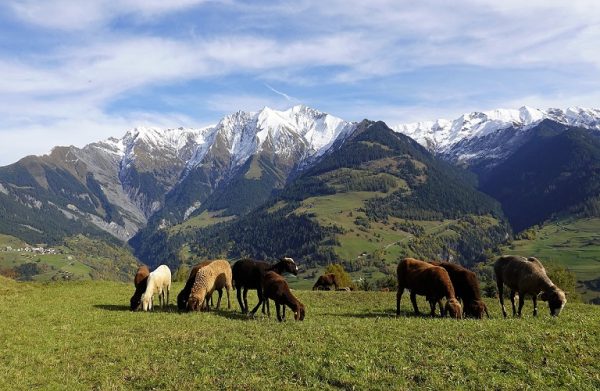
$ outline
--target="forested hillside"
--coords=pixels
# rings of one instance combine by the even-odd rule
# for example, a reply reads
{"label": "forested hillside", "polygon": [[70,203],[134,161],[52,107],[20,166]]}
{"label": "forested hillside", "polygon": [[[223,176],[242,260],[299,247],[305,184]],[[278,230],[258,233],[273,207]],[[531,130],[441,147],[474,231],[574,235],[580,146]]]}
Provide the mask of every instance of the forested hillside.
{"label": "forested hillside", "polygon": [[181,262],[190,262],[195,258],[225,256],[231,258],[251,256],[263,259],[286,255],[293,256],[309,268],[335,261],[345,263],[347,268],[376,267],[384,274],[390,273],[389,265],[401,255],[415,255],[446,258],[451,257],[465,263],[476,262],[488,250],[507,239],[509,231],[498,203],[474,189],[474,178],[469,174],[437,159],[412,139],[392,131],[382,122],[363,121],[346,141],[287,184],[281,192],[274,194],[266,204],[252,212],[230,221],[214,224],[196,220],[199,225],[186,224],[159,230],[147,236],[137,236],[132,243],[140,258],[151,264],[168,260],[173,266]]}

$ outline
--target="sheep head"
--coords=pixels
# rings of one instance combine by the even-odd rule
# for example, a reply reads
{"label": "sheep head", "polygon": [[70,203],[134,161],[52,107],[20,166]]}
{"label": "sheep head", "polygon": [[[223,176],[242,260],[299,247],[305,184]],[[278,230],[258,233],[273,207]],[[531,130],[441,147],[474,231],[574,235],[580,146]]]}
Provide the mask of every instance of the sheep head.
{"label": "sheep head", "polygon": [[298,275],[298,267],[294,260],[292,258],[288,257],[284,257],[280,259],[280,262],[283,263],[283,272],[287,272],[292,274],[296,276]]}
{"label": "sheep head", "polygon": [[131,298],[130,301],[130,309],[131,311],[135,311],[139,309],[140,308],[142,303],[139,295],[134,294]]}
{"label": "sheep head", "polygon": [[203,300],[201,300],[197,297],[195,296],[193,296],[189,298],[187,302],[187,309],[190,311],[197,311],[201,309],[201,307]]}
{"label": "sheep head", "polygon": [[206,305],[205,300],[207,296],[205,288],[199,291],[192,295],[190,295],[187,301],[187,309],[190,311],[202,311],[209,308]]}
{"label": "sheep head", "polygon": [[177,299],[177,305],[179,310],[182,311],[186,309],[187,305],[187,299],[188,297],[183,290],[178,294]]}
{"label": "sheep head", "polygon": [[482,319],[485,312],[489,319],[489,315],[486,304],[481,300],[476,300],[465,303],[464,314],[478,319]]}
{"label": "sheep head", "polygon": [[552,286],[549,290],[545,291],[540,295],[540,299],[548,302],[549,307],[551,316],[558,316],[564,307],[567,301],[565,293],[562,290],[555,286]]}
{"label": "sheep head", "polygon": [[451,318],[462,319],[462,308],[460,304],[457,299],[453,298],[452,298],[448,300],[447,299],[445,306],[445,312],[449,314]]}
{"label": "sheep head", "polygon": [[297,321],[301,321],[304,319],[305,315],[305,308],[303,304],[299,303],[295,312],[294,313],[294,319]]}

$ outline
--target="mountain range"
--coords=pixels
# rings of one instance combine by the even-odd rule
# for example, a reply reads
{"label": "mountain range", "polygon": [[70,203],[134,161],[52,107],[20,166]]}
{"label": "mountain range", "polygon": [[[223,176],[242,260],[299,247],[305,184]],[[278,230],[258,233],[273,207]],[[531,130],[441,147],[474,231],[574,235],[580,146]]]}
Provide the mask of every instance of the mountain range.
{"label": "mountain range", "polygon": [[[0,168],[0,231],[33,243],[56,243],[81,232],[117,243],[129,241],[143,261],[155,263],[158,242],[170,248],[169,256],[181,257],[182,250],[203,253],[189,241],[189,232],[206,238],[217,227],[236,231],[235,225],[251,216],[258,219],[265,209],[275,207],[304,218],[322,228],[327,219],[330,231],[325,234],[319,229],[318,247],[336,248],[335,241],[352,229],[339,219],[323,217],[326,212],[308,213],[306,200],[312,197],[338,197],[341,203],[351,194],[361,202],[351,204],[352,223],[359,228],[361,221],[370,234],[387,235],[401,227],[420,233],[429,222],[443,221],[466,225],[465,220],[493,216],[495,227],[504,226],[505,215],[517,231],[567,210],[574,210],[593,199],[596,189],[596,146],[600,124],[600,110],[578,108],[541,110],[529,108],[468,113],[452,121],[442,120],[400,125],[389,128],[380,122],[350,122],[302,105],[281,111],[265,108],[255,114],[241,111],[225,117],[215,125],[197,129],[180,128],[174,129],[134,128],[120,138],[111,138],[82,147],[55,147],[49,155],[26,157],[11,165]],[[212,247],[211,251],[231,253],[230,243]],[[495,243],[510,232],[504,228],[494,233]],[[355,256],[337,248],[332,257]],[[561,162],[551,165],[554,156],[563,151]],[[539,174],[550,163],[547,176]],[[573,197],[573,186],[583,190]],[[467,205],[473,199],[481,208]],[[449,239],[447,246],[460,246]],[[287,250],[305,255],[308,251]],[[246,248],[240,255],[257,249]],[[494,200],[500,201],[504,215]],[[269,255],[264,247],[259,255]],[[366,245],[374,251],[379,247]]]}

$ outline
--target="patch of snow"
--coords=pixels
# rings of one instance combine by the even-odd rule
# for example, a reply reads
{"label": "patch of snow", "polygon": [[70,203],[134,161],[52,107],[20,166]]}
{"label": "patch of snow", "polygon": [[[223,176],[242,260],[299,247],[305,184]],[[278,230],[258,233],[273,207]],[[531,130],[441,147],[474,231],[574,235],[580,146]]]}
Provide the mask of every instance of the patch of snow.
{"label": "patch of snow", "polygon": [[532,128],[544,119],[548,119],[571,126],[579,126],[592,129],[600,129],[600,110],[575,107],[564,110],[552,108],[545,110],[524,106],[518,109],[498,109],[489,111],[466,113],[454,120],[439,119],[435,121],[430,121],[402,124],[393,127],[394,130],[407,135],[426,147],[436,152],[447,152],[455,145],[462,141],[485,136],[503,129],[514,128],[525,130]]}

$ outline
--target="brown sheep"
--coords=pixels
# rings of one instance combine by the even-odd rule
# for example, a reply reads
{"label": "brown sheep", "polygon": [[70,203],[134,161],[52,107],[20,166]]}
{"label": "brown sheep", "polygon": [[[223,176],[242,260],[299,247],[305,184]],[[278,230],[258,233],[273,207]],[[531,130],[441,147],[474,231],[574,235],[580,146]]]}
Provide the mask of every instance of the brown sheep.
{"label": "brown sheep", "polygon": [[[420,313],[416,302],[416,295],[422,295],[426,297],[430,304],[432,317],[435,313],[435,309],[436,303],[439,304],[442,317],[447,313],[452,317],[458,319],[462,318],[462,309],[460,304],[456,298],[453,286],[447,271],[441,267],[432,265],[426,262],[410,258],[405,258],[398,263],[397,272],[398,285],[396,314],[400,315],[400,305],[401,297],[405,289],[409,289],[411,292],[410,298],[416,315]],[[443,308],[441,300],[444,296],[447,300]]]}
{"label": "brown sheep", "polygon": [[147,279],[150,273],[149,268],[145,265],[141,265],[138,269],[134,278],[135,291],[133,295],[130,300],[130,310],[134,311],[140,308],[142,303],[141,298],[146,289],[147,283]]}
{"label": "brown sheep", "polygon": [[316,290],[330,290],[332,285],[334,286],[335,290],[338,290],[338,281],[337,276],[333,273],[328,273],[320,276],[314,285],[312,289],[313,291]]}
{"label": "brown sheep", "polygon": [[[537,295],[541,293],[540,299],[544,301],[548,301],[551,316],[558,316],[566,303],[567,299],[565,293],[560,289],[549,279],[543,266],[540,261],[533,257],[526,258],[519,256],[508,256],[500,256],[494,264],[494,269],[499,295],[499,299],[504,317],[506,317],[507,313],[504,305],[503,286],[505,285],[511,289],[510,296],[514,316],[518,314],[520,318],[524,303],[525,295],[531,295],[533,299],[533,315],[537,317]],[[515,294],[518,293],[519,299],[518,313],[515,306]]]}
{"label": "brown sheep", "polygon": [[[263,278],[263,295],[266,300],[267,306],[267,313],[270,317],[269,299],[273,300],[276,304],[277,318],[279,322],[285,320],[285,307],[289,306],[294,313],[294,319],[301,322],[305,316],[305,306],[297,300],[290,291],[288,284],[284,277],[273,271],[268,271]],[[283,314],[281,314],[281,306],[283,306]]]}
{"label": "brown sheep", "polygon": [[191,270],[187,281],[184,287],[177,297],[177,301],[178,309],[182,311],[186,309],[187,305],[187,301],[189,297],[191,291],[194,284],[197,272],[203,267],[208,265],[213,261],[204,261],[193,266]]}
{"label": "brown sheep", "polygon": [[487,307],[481,298],[479,282],[475,273],[457,264],[446,262],[431,262],[432,265],[443,267],[448,272],[454,288],[457,299],[462,301],[464,315],[480,319],[483,318],[484,313],[489,317]]}
{"label": "brown sheep", "polygon": [[187,310],[209,310],[207,303],[208,298],[215,290],[219,291],[219,296],[216,308],[219,309],[222,296],[222,288],[226,289],[228,305],[228,309],[231,309],[230,296],[230,292],[232,288],[232,270],[228,261],[224,260],[215,260],[208,265],[198,270],[196,277],[187,302]]}

